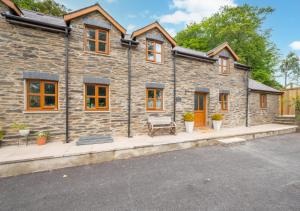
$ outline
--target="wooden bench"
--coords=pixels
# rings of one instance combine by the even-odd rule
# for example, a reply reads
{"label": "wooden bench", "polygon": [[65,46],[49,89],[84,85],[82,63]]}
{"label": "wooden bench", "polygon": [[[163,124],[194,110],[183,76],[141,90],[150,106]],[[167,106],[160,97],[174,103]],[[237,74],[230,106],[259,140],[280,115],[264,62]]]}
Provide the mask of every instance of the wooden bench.
{"label": "wooden bench", "polygon": [[171,117],[160,117],[150,116],[148,119],[148,127],[149,131],[148,132],[149,136],[153,137],[154,135],[154,130],[157,129],[168,128],[170,133],[171,134],[176,135],[176,123],[173,121],[172,121]]}

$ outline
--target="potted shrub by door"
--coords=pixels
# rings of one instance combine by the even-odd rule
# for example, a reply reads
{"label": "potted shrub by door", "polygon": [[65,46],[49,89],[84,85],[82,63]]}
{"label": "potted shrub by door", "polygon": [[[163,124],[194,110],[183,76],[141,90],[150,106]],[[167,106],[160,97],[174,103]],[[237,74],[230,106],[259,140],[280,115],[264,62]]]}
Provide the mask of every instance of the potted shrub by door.
{"label": "potted shrub by door", "polygon": [[187,133],[192,133],[194,128],[194,113],[190,112],[186,112],[184,115],[184,118],[186,130]]}
{"label": "potted shrub by door", "polygon": [[29,135],[30,131],[28,128],[29,127],[25,124],[20,124],[14,123],[12,126],[12,128],[16,129],[17,130],[18,130],[20,135],[26,137]]}
{"label": "potted shrub by door", "polygon": [[212,116],[213,128],[217,131],[219,131],[222,125],[223,115],[221,114],[213,114]]}
{"label": "potted shrub by door", "polygon": [[49,136],[49,132],[45,131],[42,131],[38,133],[37,143],[38,145],[42,145],[46,144],[47,140]]}

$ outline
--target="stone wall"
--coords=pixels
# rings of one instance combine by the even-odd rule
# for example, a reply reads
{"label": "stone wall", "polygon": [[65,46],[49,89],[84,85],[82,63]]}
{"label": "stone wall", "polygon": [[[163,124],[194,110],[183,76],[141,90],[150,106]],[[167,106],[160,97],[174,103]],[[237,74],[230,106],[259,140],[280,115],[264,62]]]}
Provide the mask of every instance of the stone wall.
{"label": "stone wall", "polygon": [[[51,131],[51,140],[64,140],[64,130],[65,126],[64,121],[65,112],[64,104],[65,106],[64,79],[64,39],[63,34],[53,33],[31,28],[10,24],[6,21],[4,17],[0,16],[0,74],[0,94],[1,98],[0,103],[0,121],[4,129],[7,133],[6,139],[11,136],[19,133],[11,129],[11,124],[15,122],[28,124],[32,131],[45,130]],[[22,77],[24,71],[32,71],[59,74],[59,83],[58,87],[59,93],[58,104],[59,110],[52,112],[27,112],[25,108],[25,82]],[[0,4],[0,9],[3,13],[7,8]],[[37,137],[33,136],[32,141]]]}
{"label": "stone wall", "polygon": [[[177,124],[180,130],[184,130],[183,114],[186,112],[194,112],[194,95],[196,88],[208,88],[209,92],[207,95],[207,125],[211,126],[211,115],[215,113],[222,113],[224,116],[223,127],[230,127],[245,126],[246,116],[246,71],[234,68],[232,59],[231,62],[231,70],[230,74],[224,75],[220,74],[217,62],[213,63],[203,62],[197,60],[178,57],[176,58],[177,82],[177,98],[181,98],[177,103],[176,114]],[[229,110],[226,112],[222,112],[219,105],[219,90],[226,90],[230,92],[229,97]]]}
{"label": "stone wall", "polygon": [[[136,39],[139,43],[138,47],[132,51],[132,131],[133,135],[141,134],[145,134],[147,131],[147,120],[149,116],[173,116],[173,85],[173,74],[172,51],[172,47],[168,40],[164,38],[164,41],[162,45],[162,63],[155,63],[146,61],[146,34],[143,34]],[[163,111],[146,111],[146,82],[150,83],[154,83],[153,82],[162,84],[165,86],[163,90]],[[146,33],[153,34],[159,34],[160,32],[155,29]]]}
{"label": "stone wall", "polygon": [[[72,140],[84,135],[101,134],[107,134],[117,136],[121,135],[124,136],[127,134],[127,130],[128,82],[128,71],[127,48],[121,45],[121,33],[114,26],[110,31],[110,51],[109,55],[98,54],[84,51],[84,19],[100,20],[109,23],[99,12],[93,12],[93,13],[80,17],[71,21],[70,49],[69,60],[69,78],[70,100],[69,104],[70,118],[70,135]],[[111,82],[109,88],[110,95],[109,102],[110,106],[109,111],[85,111],[84,104],[84,87],[83,76],[110,79]]]}
{"label": "stone wall", "polygon": [[272,123],[274,120],[275,116],[277,116],[279,111],[278,106],[279,108],[279,95],[271,94],[267,94],[267,108],[262,109],[261,107],[260,109],[260,93],[258,92],[250,92],[249,97],[249,125],[251,126],[265,124]]}

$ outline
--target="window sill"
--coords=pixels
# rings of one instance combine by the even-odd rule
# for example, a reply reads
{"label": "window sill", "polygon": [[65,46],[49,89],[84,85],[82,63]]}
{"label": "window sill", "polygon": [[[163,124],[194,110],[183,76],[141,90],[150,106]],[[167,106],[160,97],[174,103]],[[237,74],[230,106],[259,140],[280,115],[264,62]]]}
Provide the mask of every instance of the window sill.
{"label": "window sill", "polygon": [[219,73],[219,75],[224,76],[229,76],[231,74],[229,73]]}
{"label": "window sill", "polygon": [[107,57],[111,57],[111,55],[109,54],[100,53],[87,51],[83,51],[84,54],[94,55],[99,56],[97,55]]}
{"label": "window sill", "polygon": [[96,110],[92,111],[84,110],[85,113],[110,113],[110,110],[106,111]]}
{"label": "window sill", "polygon": [[162,113],[166,112],[166,110],[146,110],[146,113]]}
{"label": "window sill", "polygon": [[165,63],[162,62],[160,63],[149,61],[146,60],[146,63],[158,65],[163,65]]}
{"label": "window sill", "polygon": [[23,114],[53,114],[62,113],[58,110],[54,110],[56,111],[23,111]]}

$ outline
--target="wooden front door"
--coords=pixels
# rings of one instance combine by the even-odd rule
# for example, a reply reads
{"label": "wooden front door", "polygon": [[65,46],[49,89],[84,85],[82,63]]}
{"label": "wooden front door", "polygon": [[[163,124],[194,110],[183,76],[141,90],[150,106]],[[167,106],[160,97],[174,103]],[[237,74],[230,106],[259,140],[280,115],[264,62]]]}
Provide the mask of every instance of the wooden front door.
{"label": "wooden front door", "polygon": [[204,93],[200,93],[196,92],[194,96],[194,113],[195,117],[194,121],[195,123],[195,127],[205,127],[206,125],[206,94]]}

